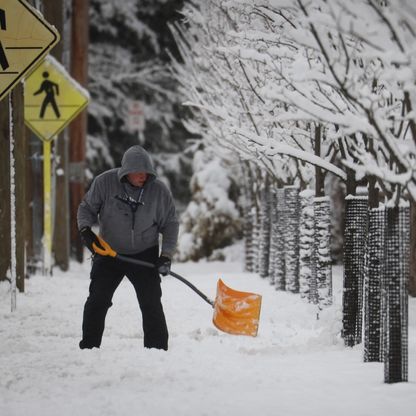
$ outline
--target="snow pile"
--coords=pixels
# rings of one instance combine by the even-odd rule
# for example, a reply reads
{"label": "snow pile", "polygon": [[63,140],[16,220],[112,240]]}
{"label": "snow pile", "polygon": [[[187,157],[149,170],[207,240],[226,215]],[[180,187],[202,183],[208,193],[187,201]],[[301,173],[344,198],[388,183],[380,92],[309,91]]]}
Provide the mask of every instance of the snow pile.
{"label": "snow pile", "polygon": [[334,305],[322,312],[316,321],[316,308],[302,300],[299,295],[275,291],[268,281],[241,271],[242,263],[200,262],[174,265],[174,270],[189,279],[213,299],[218,278],[234,289],[259,293],[264,297],[258,338],[232,336],[218,331],[211,323],[212,309],[186,286],[172,277],[163,279],[163,298],[170,334],[170,348],[168,352],[144,349],[140,318],[133,289],[128,281],[124,280],[115,295],[108,315],[102,348],[89,351],[78,349],[83,304],[87,295],[89,266],[88,262],[83,265],[73,264],[70,273],[56,275],[52,278],[36,276],[27,281],[27,292],[18,296],[17,311],[11,315],[9,286],[5,283],[0,284],[0,335],[2,341],[0,345],[0,415],[13,416],[131,415],[162,416],[169,414],[188,416],[210,415],[243,416],[261,411],[262,415],[314,416],[329,415],[410,415],[416,392],[415,376],[416,304],[413,298],[410,303],[410,382],[393,385],[383,384],[383,365],[378,363],[364,364],[362,347],[345,348],[339,336],[341,325],[340,311],[342,270],[334,269]]}

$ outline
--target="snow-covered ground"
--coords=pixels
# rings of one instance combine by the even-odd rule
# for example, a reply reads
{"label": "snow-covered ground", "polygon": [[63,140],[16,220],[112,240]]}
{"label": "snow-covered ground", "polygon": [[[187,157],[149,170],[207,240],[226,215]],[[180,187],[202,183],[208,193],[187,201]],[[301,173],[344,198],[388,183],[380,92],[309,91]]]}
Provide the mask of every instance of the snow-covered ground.
{"label": "snow-covered ground", "polygon": [[170,348],[168,352],[144,349],[141,321],[133,289],[126,278],[117,291],[107,318],[107,324],[101,349],[78,350],[83,306],[89,286],[89,262],[73,265],[68,273],[55,272],[53,277],[34,276],[28,280],[26,293],[18,295],[17,311],[10,314],[10,296],[8,283],[0,284],[0,416],[97,416],[114,415],[243,416],[255,413],[265,416],[320,416],[333,415],[358,416],[413,415],[416,392],[416,299],[410,299],[409,382],[390,385],[383,384],[383,363],[364,364],[362,346],[345,348],[339,335],[341,326],[341,292],[342,268],[334,268],[335,292],[335,305],[316,318],[316,309],[295,295],[276,291],[269,283],[256,275],[243,272],[241,262],[208,262],[178,264],[173,267],[176,272],[185,276],[211,297],[215,298],[216,282],[220,277],[234,289],[263,294],[263,304],[258,338],[232,336],[219,331],[211,324],[212,308],[174,277],[163,278],[163,301],[170,331]]}

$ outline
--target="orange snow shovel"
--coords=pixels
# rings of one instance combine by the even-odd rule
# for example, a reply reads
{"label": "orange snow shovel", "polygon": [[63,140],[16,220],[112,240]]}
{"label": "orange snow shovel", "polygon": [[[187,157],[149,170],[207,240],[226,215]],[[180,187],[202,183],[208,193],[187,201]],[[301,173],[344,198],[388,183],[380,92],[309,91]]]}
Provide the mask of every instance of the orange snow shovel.
{"label": "orange snow shovel", "polygon": [[[225,285],[221,279],[218,280],[217,287],[217,292],[215,302],[210,299],[190,282],[181,276],[170,270],[170,275],[183,282],[214,308],[213,323],[220,330],[230,334],[256,336],[258,331],[261,303],[261,295],[247,292],[242,292],[232,289]],[[95,252],[103,256],[109,256],[124,261],[152,268],[155,268],[154,264],[124,256],[117,253],[102,238],[98,236],[101,248],[94,244],[93,245]]]}

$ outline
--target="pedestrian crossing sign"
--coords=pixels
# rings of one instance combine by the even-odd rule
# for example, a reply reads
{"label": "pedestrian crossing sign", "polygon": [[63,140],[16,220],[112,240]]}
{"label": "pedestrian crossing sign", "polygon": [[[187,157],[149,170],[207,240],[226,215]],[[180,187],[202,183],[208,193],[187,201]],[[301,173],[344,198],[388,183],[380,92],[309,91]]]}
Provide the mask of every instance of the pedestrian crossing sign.
{"label": "pedestrian crossing sign", "polygon": [[47,141],[51,141],[87,106],[89,99],[89,93],[71,77],[60,63],[49,55],[25,80],[24,102],[24,112],[25,122],[34,133],[41,139]]}
{"label": "pedestrian crossing sign", "polygon": [[0,0],[0,102],[9,93],[18,82],[40,63],[49,51],[56,45],[60,38],[58,32],[54,27],[44,20],[41,14],[24,0]]}

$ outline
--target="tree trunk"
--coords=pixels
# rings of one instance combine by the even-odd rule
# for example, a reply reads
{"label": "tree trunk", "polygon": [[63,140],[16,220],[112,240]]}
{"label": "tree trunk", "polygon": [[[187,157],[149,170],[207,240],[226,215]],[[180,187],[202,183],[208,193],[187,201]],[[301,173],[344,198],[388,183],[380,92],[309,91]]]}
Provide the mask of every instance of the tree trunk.
{"label": "tree trunk", "polygon": [[368,201],[366,197],[359,197],[348,195],[346,199],[345,232],[344,257],[343,307],[343,324],[342,335],[346,346],[353,346],[361,341],[362,323],[361,325],[363,296],[364,263],[367,233]]}
{"label": "tree trunk", "polygon": [[409,287],[409,294],[414,297],[416,297],[416,201],[411,201],[410,204],[410,264]]}
{"label": "tree trunk", "polygon": [[314,269],[313,264],[314,257],[313,253],[314,249],[313,245],[315,232],[314,229],[314,211],[313,206],[314,192],[311,190],[305,190],[300,193],[300,206],[301,212],[299,232],[299,279],[300,293],[301,297],[307,298],[312,303],[318,303],[318,299],[316,279],[316,267],[315,269],[315,273],[313,274]]}
{"label": "tree trunk", "polygon": [[260,276],[264,278],[268,277],[269,268],[270,248],[270,213],[271,209],[270,204],[270,180],[269,175],[265,174],[264,182],[260,191],[260,223],[259,260],[259,272]]}
{"label": "tree trunk", "polygon": [[286,290],[295,293],[299,293],[299,229],[300,211],[299,188],[294,186],[288,186],[284,188],[285,190],[286,213],[285,236],[285,278]]}
{"label": "tree trunk", "polygon": [[276,267],[277,262],[278,250],[278,241],[280,237],[278,233],[278,223],[277,200],[276,188],[277,187],[273,186],[270,191],[271,204],[270,205],[270,247],[269,266],[268,275],[270,279],[270,282],[273,286],[275,283]]}
{"label": "tree trunk", "polygon": [[276,190],[277,206],[277,232],[276,257],[275,274],[274,279],[276,290],[285,290],[286,285],[285,260],[285,252],[286,246],[285,241],[286,235],[285,231],[286,217],[286,211],[285,188],[279,188]]}
{"label": "tree trunk", "polygon": [[407,381],[408,377],[408,289],[409,265],[408,261],[409,255],[409,209],[402,207],[395,207],[391,208],[387,208],[385,242],[385,261],[384,265],[385,273],[385,280],[387,296],[387,305],[384,360],[385,364],[384,371],[384,379],[386,383],[392,383],[396,382]]}
{"label": "tree trunk", "polygon": [[383,314],[384,306],[383,285],[384,243],[385,221],[385,210],[383,206],[379,208],[370,208],[369,213],[368,240],[367,249],[367,263],[364,290],[364,303],[365,307],[364,320],[364,362],[379,362],[383,360]]}
{"label": "tree trunk", "polygon": [[314,244],[314,259],[316,263],[316,276],[318,289],[319,301],[320,306],[328,306],[332,304],[332,297],[333,293],[332,286],[332,267],[331,260],[330,237],[330,202],[329,197],[320,197],[314,199],[314,229],[315,233]]}
{"label": "tree trunk", "polygon": [[[324,188],[325,179],[325,175],[322,169],[316,166],[315,169],[315,197],[321,197],[325,195]],[[314,152],[316,156],[321,157],[321,152],[322,130],[321,125],[319,124],[315,125],[314,147]]]}

